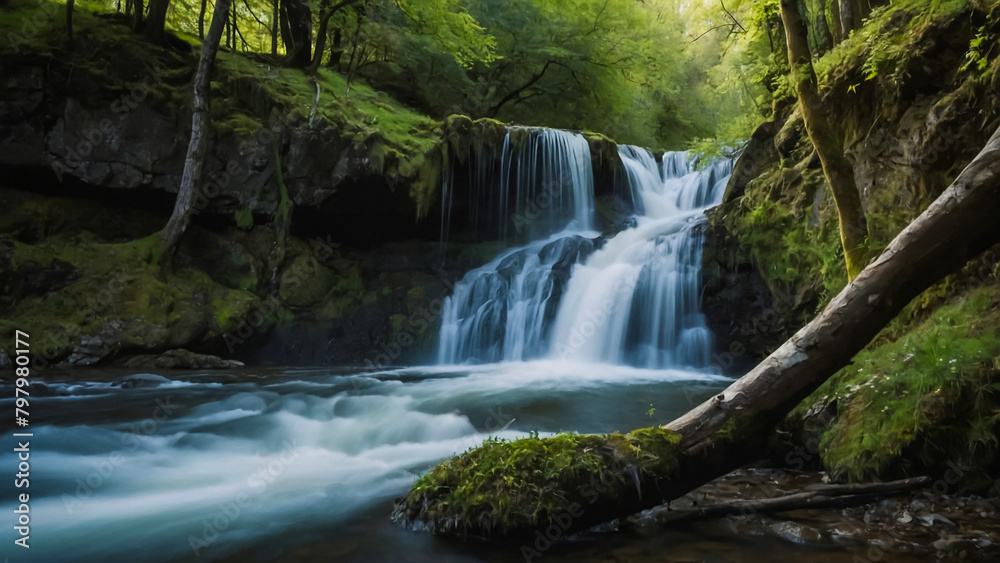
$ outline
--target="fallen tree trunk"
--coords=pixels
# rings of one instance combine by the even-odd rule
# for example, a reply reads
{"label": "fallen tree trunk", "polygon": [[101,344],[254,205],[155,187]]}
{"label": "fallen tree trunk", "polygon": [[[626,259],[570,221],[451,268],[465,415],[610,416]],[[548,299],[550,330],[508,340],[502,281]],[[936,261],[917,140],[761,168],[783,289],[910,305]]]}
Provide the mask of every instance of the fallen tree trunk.
{"label": "fallen tree trunk", "polygon": [[855,506],[924,486],[931,482],[930,477],[918,477],[882,483],[844,484],[815,485],[807,487],[801,492],[772,498],[738,500],[684,509],[672,510],[665,507],[654,509],[650,515],[661,525],[729,517],[807,509]]}
{"label": "fallen tree trunk", "polygon": [[531,438],[509,442],[492,442],[438,465],[415,483],[408,495],[397,501],[393,514],[394,521],[446,534],[497,537],[544,535],[552,539],[668,502],[753,460],[777,423],[812,391],[849,362],[910,300],[1000,240],[1000,130],[942,195],[891,242],[887,248],[814,319],[745,376],[733,383],[729,388],[664,427],[602,436],[561,435],[547,439]]}

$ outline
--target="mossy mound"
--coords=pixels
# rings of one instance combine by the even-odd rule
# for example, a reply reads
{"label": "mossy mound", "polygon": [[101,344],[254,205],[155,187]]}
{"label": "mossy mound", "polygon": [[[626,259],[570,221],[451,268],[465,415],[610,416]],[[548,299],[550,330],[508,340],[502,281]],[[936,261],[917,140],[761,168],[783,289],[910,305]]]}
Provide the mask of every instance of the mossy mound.
{"label": "mossy mound", "polygon": [[962,487],[984,492],[998,476],[996,460],[1000,448],[996,437],[1000,424],[1000,288],[994,281],[934,309],[927,317],[910,324],[901,319],[883,331],[873,346],[859,354],[852,365],[841,370],[801,404],[790,416],[790,423],[797,424],[812,413],[832,411],[828,429],[820,436],[819,449],[825,467],[835,476],[859,481],[898,477],[929,472],[940,475],[957,466]]}
{"label": "mossy mound", "polygon": [[644,477],[663,479],[673,476],[678,468],[677,453],[681,435],[661,428],[647,428],[625,434],[589,435],[561,434],[547,438],[532,437],[511,441],[488,439],[481,446],[443,462],[416,481],[412,489],[395,507],[393,519],[406,525],[425,525],[435,532],[450,534],[515,535],[549,525],[562,515],[578,513],[584,504],[614,501],[623,485],[633,482],[637,488]]}

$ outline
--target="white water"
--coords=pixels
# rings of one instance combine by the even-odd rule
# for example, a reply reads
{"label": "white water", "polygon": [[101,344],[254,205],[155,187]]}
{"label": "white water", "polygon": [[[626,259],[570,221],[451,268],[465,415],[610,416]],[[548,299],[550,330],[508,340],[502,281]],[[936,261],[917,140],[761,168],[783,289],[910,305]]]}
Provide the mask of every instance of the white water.
{"label": "white water", "polygon": [[[240,383],[190,383],[124,390],[100,383],[51,386],[53,396],[32,399],[31,478],[31,496],[31,550],[23,553],[4,549],[16,561],[129,561],[212,560],[253,550],[255,560],[276,558],[297,546],[325,542],[352,546],[354,557],[331,560],[382,561],[393,555],[380,553],[386,543],[429,542],[430,538],[393,527],[388,521],[392,498],[404,493],[421,471],[445,457],[478,445],[488,436],[518,437],[530,430],[600,432],[650,425],[646,411],[653,395],[663,422],[723,387],[727,379],[704,374],[603,367],[558,361],[467,367],[416,368],[361,375],[332,376],[328,371],[302,370],[243,377]],[[0,505],[0,513],[11,515],[16,506],[10,480]],[[9,447],[0,456],[3,467],[16,468],[17,460]],[[420,543],[424,562],[437,560],[430,543]],[[14,533],[9,524],[0,535],[6,546],[13,546]],[[322,546],[312,559],[331,561],[330,546]],[[4,398],[0,407],[13,411],[13,399]],[[13,397],[12,386],[3,385],[4,397]]]}
{"label": "white water", "polygon": [[[702,239],[696,227],[705,222],[704,209],[719,202],[732,167],[729,161],[718,161],[702,172],[692,169],[686,153],[666,153],[660,163],[648,150],[623,145],[619,149],[637,214],[633,227],[607,241],[573,223],[565,231],[503,253],[493,261],[466,274],[445,303],[439,340],[439,361],[445,364],[527,360],[546,357],[656,368],[679,366],[699,368],[708,366],[712,337],[701,312],[699,291]],[[570,178],[592,178],[591,163],[577,160],[579,168]]]}
{"label": "white water", "polygon": [[620,152],[637,207],[645,211],[636,220],[636,226],[620,233],[586,261],[574,268],[553,329],[552,350],[557,357],[655,368],[671,366],[706,367],[710,358],[712,337],[700,309],[700,274],[703,242],[694,227],[705,222],[704,209],[719,202],[730,172],[730,162],[722,161],[701,172],[689,168],[686,152],[664,154],[662,168],[647,150],[621,146]]}
{"label": "white water", "polygon": [[524,241],[544,237],[568,227],[578,230],[592,229],[594,206],[594,185],[589,144],[582,135],[568,131],[540,128],[509,128],[501,148],[478,147],[471,153],[467,179],[463,177],[468,189],[456,195],[457,179],[452,170],[446,170],[442,191],[442,238],[446,241],[452,222],[452,211],[456,197],[467,197],[470,227],[481,237],[507,241]]}

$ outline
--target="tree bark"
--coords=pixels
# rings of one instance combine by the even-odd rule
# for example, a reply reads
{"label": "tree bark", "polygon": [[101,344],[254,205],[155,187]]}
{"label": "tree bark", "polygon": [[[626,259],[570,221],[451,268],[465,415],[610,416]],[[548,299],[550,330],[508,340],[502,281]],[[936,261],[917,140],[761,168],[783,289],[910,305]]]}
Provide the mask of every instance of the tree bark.
{"label": "tree bark", "polygon": [[801,492],[770,498],[738,500],[694,507],[686,509],[672,510],[665,506],[653,509],[650,514],[659,525],[668,525],[676,523],[728,517],[734,515],[771,513],[805,509],[854,506],[917,488],[932,483],[930,477],[918,477],[882,483],[844,484],[831,484],[811,486],[807,487]]}
{"label": "tree bark", "polygon": [[278,32],[279,10],[279,0],[272,0],[273,7],[271,25],[271,56],[277,56],[278,42]]}
{"label": "tree bark", "polygon": [[68,39],[73,40],[73,22],[74,0],[67,0],[66,5],[66,27]]}
{"label": "tree bark", "polygon": [[841,238],[849,280],[854,279],[864,266],[868,251],[867,245],[868,227],[852,165],[843,152],[842,143],[834,129],[818,91],[817,81],[808,46],[807,29],[794,0],[781,0],[780,4],[786,35],[786,40],[791,71],[795,81],[806,130],[820,158],[824,172],[838,210]]}
{"label": "tree bark", "polygon": [[330,7],[331,0],[326,0],[321,7],[319,21],[315,50],[310,67],[310,71],[315,72],[321,64],[325,52],[328,33],[328,27],[330,19],[341,9],[360,2],[363,0],[343,0]]}
{"label": "tree bark", "polygon": [[143,34],[148,41],[161,45],[166,43],[165,26],[170,0],[150,0],[149,5],[149,11]]}
{"label": "tree bark", "polygon": [[341,59],[343,54],[342,37],[342,29],[339,27],[333,31],[333,35],[330,58],[328,62],[328,67],[333,70],[340,72],[341,68]]}
{"label": "tree bark", "polygon": [[133,30],[137,32],[141,30],[143,24],[144,14],[144,5],[143,0],[133,0]]}
{"label": "tree bark", "polygon": [[835,45],[840,44],[844,38],[841,20],[840,7],[840,0],[828,0],[830,7],[830,11],[829,28],[833,37],[833,41]]}
{"label": "tree bark", "polygon": [[312,42],[312,17],[311,8],[306,0],[282,0],[283,8],[287,24],[287,36],[285,36],[286,54],[285,65],[292,68],[304,68],[310,65],[312,52],[311,46]]}
{"label": "tree bark", "polygon": [[203,43],[193,90],[192,131],[180,185],[172,215],[160,235],[161,253],[168,255],[172,252],[189,223],[194,206],[195,196],[200,188],[201,181],[211,130],[210,102],[209,97],[211,76],[222,35],[232,0],[217,0],[208,34]]}
{"label": "tree bark", "polygon": [[204,25],[205,17],[207,9],[207,0],[201,0],[198,24],[199,35],[199,39],[203,41],[205,40]]}
{"label": "tree bark", "polygon": [[[663,448],[665,454],[646,456],[646,467],[670,470],[667,478],[632,464],[625,467],[624,478],[598,480],[595,486],[607,490],[591,496],[578,483],[587,482],[586,467],[554,472],[545,468],[546,455],[539,455],[538,466],[518,467],[514,478],[520,491],[545,490],[546,499],[560,499],[567,511],[538,511],[529,524],[494,523],[493,516],[506,510],[493,497],[471,497],[475,502],[462,507],[446,503],[449,492],[467,490],[466,478],[483,480],[482,468],[461,461],[481,450],[473,450],[454,462],[439,481],[427,482],[396,503],[393,519],[406,524],[421,522],[442,533],[527,537],[555,526],[565,535],[678,498],[693,489],[752,461],[776,425],[800,402],[852,359],[915,297],[946,276],[961,269],[971,259],[1000,241],[1000,223],[994,218],[1000,209],[1000,128],[985,147],[946,191],[909,225],[815,318],[761,363],[727,389],[664,427],[675,435],[676,449]],[[634,452],[645,431],[592,438],[587,452],[615,451],[609,459],[621,459],[625,452]],[[502,483],[512,475],[496,470],[485,479]],[[622,448],[623,439],[634,447]]]}

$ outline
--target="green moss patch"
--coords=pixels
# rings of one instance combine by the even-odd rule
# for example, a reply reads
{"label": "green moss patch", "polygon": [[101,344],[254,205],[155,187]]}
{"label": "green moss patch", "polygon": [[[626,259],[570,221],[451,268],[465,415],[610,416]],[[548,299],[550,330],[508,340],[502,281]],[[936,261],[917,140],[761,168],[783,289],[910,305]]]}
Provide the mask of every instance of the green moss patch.
{"label": "green moss patch", "polygon": [[681,435],[661,428],[648,428],[625,434],[589,435],[561,434],[547,438],[532,437],[511,441],[488,439],[479,447],[443,462],[418,479],[409,493],[397,506],[394,518],[408,524],[423,522],[436,531],[464,534],[468,531],[506,534],[547,525],[557,516],[571,512],[573,503],[595,502],[603,495],[615,496],[620,488],[606,486],[627,484],[638,475],[667,478],[675,474],[678,464],[676,457]]}
{"label": "green moss patch", "polygon": [[[877,341],[882,343],[858,354],[853,365],[839,371],[791,414],[792,421],[802,417],[809,409],[835,402],[836,414],[828,431],[821,436],[820,453],[824,463],[832,474],[854,480],[868,480],[921,471],[943,471],[949,462],[968,468],[982,468],[997,451],[996,429],[1000,414],[1000,289],[995,283],[971,291],[947,305],[937,307],[928,317],[910,326],[891,325]],[[981,469],[967,469],[965,483],[986,478]]]}

